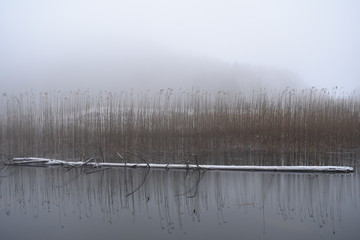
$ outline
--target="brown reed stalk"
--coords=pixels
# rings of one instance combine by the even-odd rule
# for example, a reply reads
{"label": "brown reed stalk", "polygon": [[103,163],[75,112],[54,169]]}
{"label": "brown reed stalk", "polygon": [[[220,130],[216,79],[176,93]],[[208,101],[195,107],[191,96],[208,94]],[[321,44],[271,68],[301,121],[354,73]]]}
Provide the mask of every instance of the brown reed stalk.
{"label": "brown reed stalk", "polygon": [[211,93],[194,89],[189,92],[175,91],[169,88],[155,92],[100,92],[96,94],[86,91],[64,92],[56,91],[41,93],[29,92],[17,95],[3,94],[0,103],[0,141],[2,152],[41,156],[55,156],[73,158],[78,154],[71,146],[90,154],[95,149],[101,149],[101,153],[108,158],[116,158],[116,152],[162,153],[165,159],[168,152],[181,154],[220,151],[228,151],[257,150],[289,152],[320,152],[343,151],[351,149],[359,149],[360,139],[360,100],[357,96],[340,92],[336,89],[307,89],[300,91],[286,88],[280,95],[270,95],[264,90],[254,90],[251,94],[222,92]]}

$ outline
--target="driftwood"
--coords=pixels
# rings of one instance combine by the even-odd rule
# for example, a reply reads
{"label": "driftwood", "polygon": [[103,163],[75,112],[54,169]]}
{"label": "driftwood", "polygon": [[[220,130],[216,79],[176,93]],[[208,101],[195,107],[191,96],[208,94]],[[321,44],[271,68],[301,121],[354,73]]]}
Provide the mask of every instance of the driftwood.
{"label": "driftwood", "polygon": [[125,151],[125,153],[133,155],[139,158],[143,161],[144,161],[148,168],[149,167],[150,169],[150,166],[148,162],[147,162],[145,158],[144,158],[138,154],[127,151],[126,153]]}
{"label": "driftwood", "polygon": [[90,157],[92,158],[90,158],[84,162],[81,163],[83,164],[77,165],[73,165],[70,169],[69,167],[68,171],[74,168],[78,168],[83,166],[89,163],[89,162],[94,160],[94,158]]}
{"label": "driftwood", "polygon": [[156,168],[167,169],[192,169],[215,170],[222,170],[245,171],[274,171],[297,172],[334,172],[345,173],[354,171],[354,167],[342,166],[245,166],[223,165],[209,165],[189,164],[155,164],[149,163],[142,157],[140,155],[128,152],[128,153],[138,157],[146,163],[111,163],[103,162],[101,163],[91,162],[92,158],[91,158],[84,162],[80,161],[75,162],[59,160],[40,158],[27,157],[23,158],[14,158],[4,164],[8,165],[21,166],[67,166],[72,168],[75,167],[89,166],[90,167],[133,167],[131,168],[140,167]]}

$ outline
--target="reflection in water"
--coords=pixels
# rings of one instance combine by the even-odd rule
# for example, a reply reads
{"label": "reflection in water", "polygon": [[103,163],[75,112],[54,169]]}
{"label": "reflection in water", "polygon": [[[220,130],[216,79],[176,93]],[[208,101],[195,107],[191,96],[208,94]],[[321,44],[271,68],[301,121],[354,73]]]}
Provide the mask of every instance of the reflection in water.
{"label": "reflection in water", "polygon": [[299,234],[299,240],[307,236],[316,239],[322,236],[350,237],[360,232],[351,222],[358,220],[360,199],[359,174],[313,174],[291,173],[236,172],[214,171],[184,171],[144,169],[110,169],[87,174],[93,169],[75,169],[68,171],[62,168],[23,168],[9,167],[0,171],[0,215],[2,236],[23,238],[20,232],[11,232],[7,227],[15,223],[24,228],[42,229],[42,234],[46,235],[45,226],[56,236],[63,237],[67,230],[73,236],[83,236],[85,231],[88,239],[95,239],[99,236],[106,236],[110,239],[120,235],[130,237],[155,236],[165,239],[179,234],[194,237],[202,237],[206,232],[207,238],[216,239],[221,236],[234,239],[240,234],[252,238],[276,238],[293,234]]}

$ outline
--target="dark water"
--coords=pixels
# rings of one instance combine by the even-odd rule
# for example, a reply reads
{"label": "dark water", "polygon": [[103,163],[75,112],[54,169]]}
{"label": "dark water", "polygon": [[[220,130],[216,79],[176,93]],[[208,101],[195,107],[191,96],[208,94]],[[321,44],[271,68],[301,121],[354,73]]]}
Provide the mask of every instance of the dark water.
{"label": "dark water", "polygon": [[360,239],[360,174],[323,174],[208,171],[206,172],[142,169],[111,169],[90,173],[94,169],[75,169],[68,171],[60,167],[49,168],[7,167],[0,170],[0,239],[138,239],[325,239]]}

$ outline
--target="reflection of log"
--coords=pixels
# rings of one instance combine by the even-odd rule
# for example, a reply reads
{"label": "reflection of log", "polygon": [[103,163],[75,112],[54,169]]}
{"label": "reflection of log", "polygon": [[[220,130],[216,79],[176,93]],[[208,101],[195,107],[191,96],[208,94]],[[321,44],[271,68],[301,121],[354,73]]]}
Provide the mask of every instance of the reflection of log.
{"label": "reflection of log", "polygon": [[150,168],[148,168],[148,169],[145,176],[144,177],[142,181],[139,186],[132,191],[125,196],[128,197],[133,194],[138,190],[145,184],[147,177],[150,172]]}
{"label": "reflection of log", "polygon": [[[176,169],[198,169],[200,168],[206,170],[226,170],[249,171],[274,171],[297,172],[353,172],[355,168],[344,166],[245,166],[223,165],[207,165],[185,164],[161,164],[139,163],[103,163],[87,162],[84,166],[101,167],[149,167],[153,168]],[[27,165],[48,166],[60,165],[73,167],[76,166],[83,166],[84,162],[81,161],[75,162],[66,161],[41,158],[35,158],[30,157],[26,158],[14,158],[6,164],[11,165]]]}

